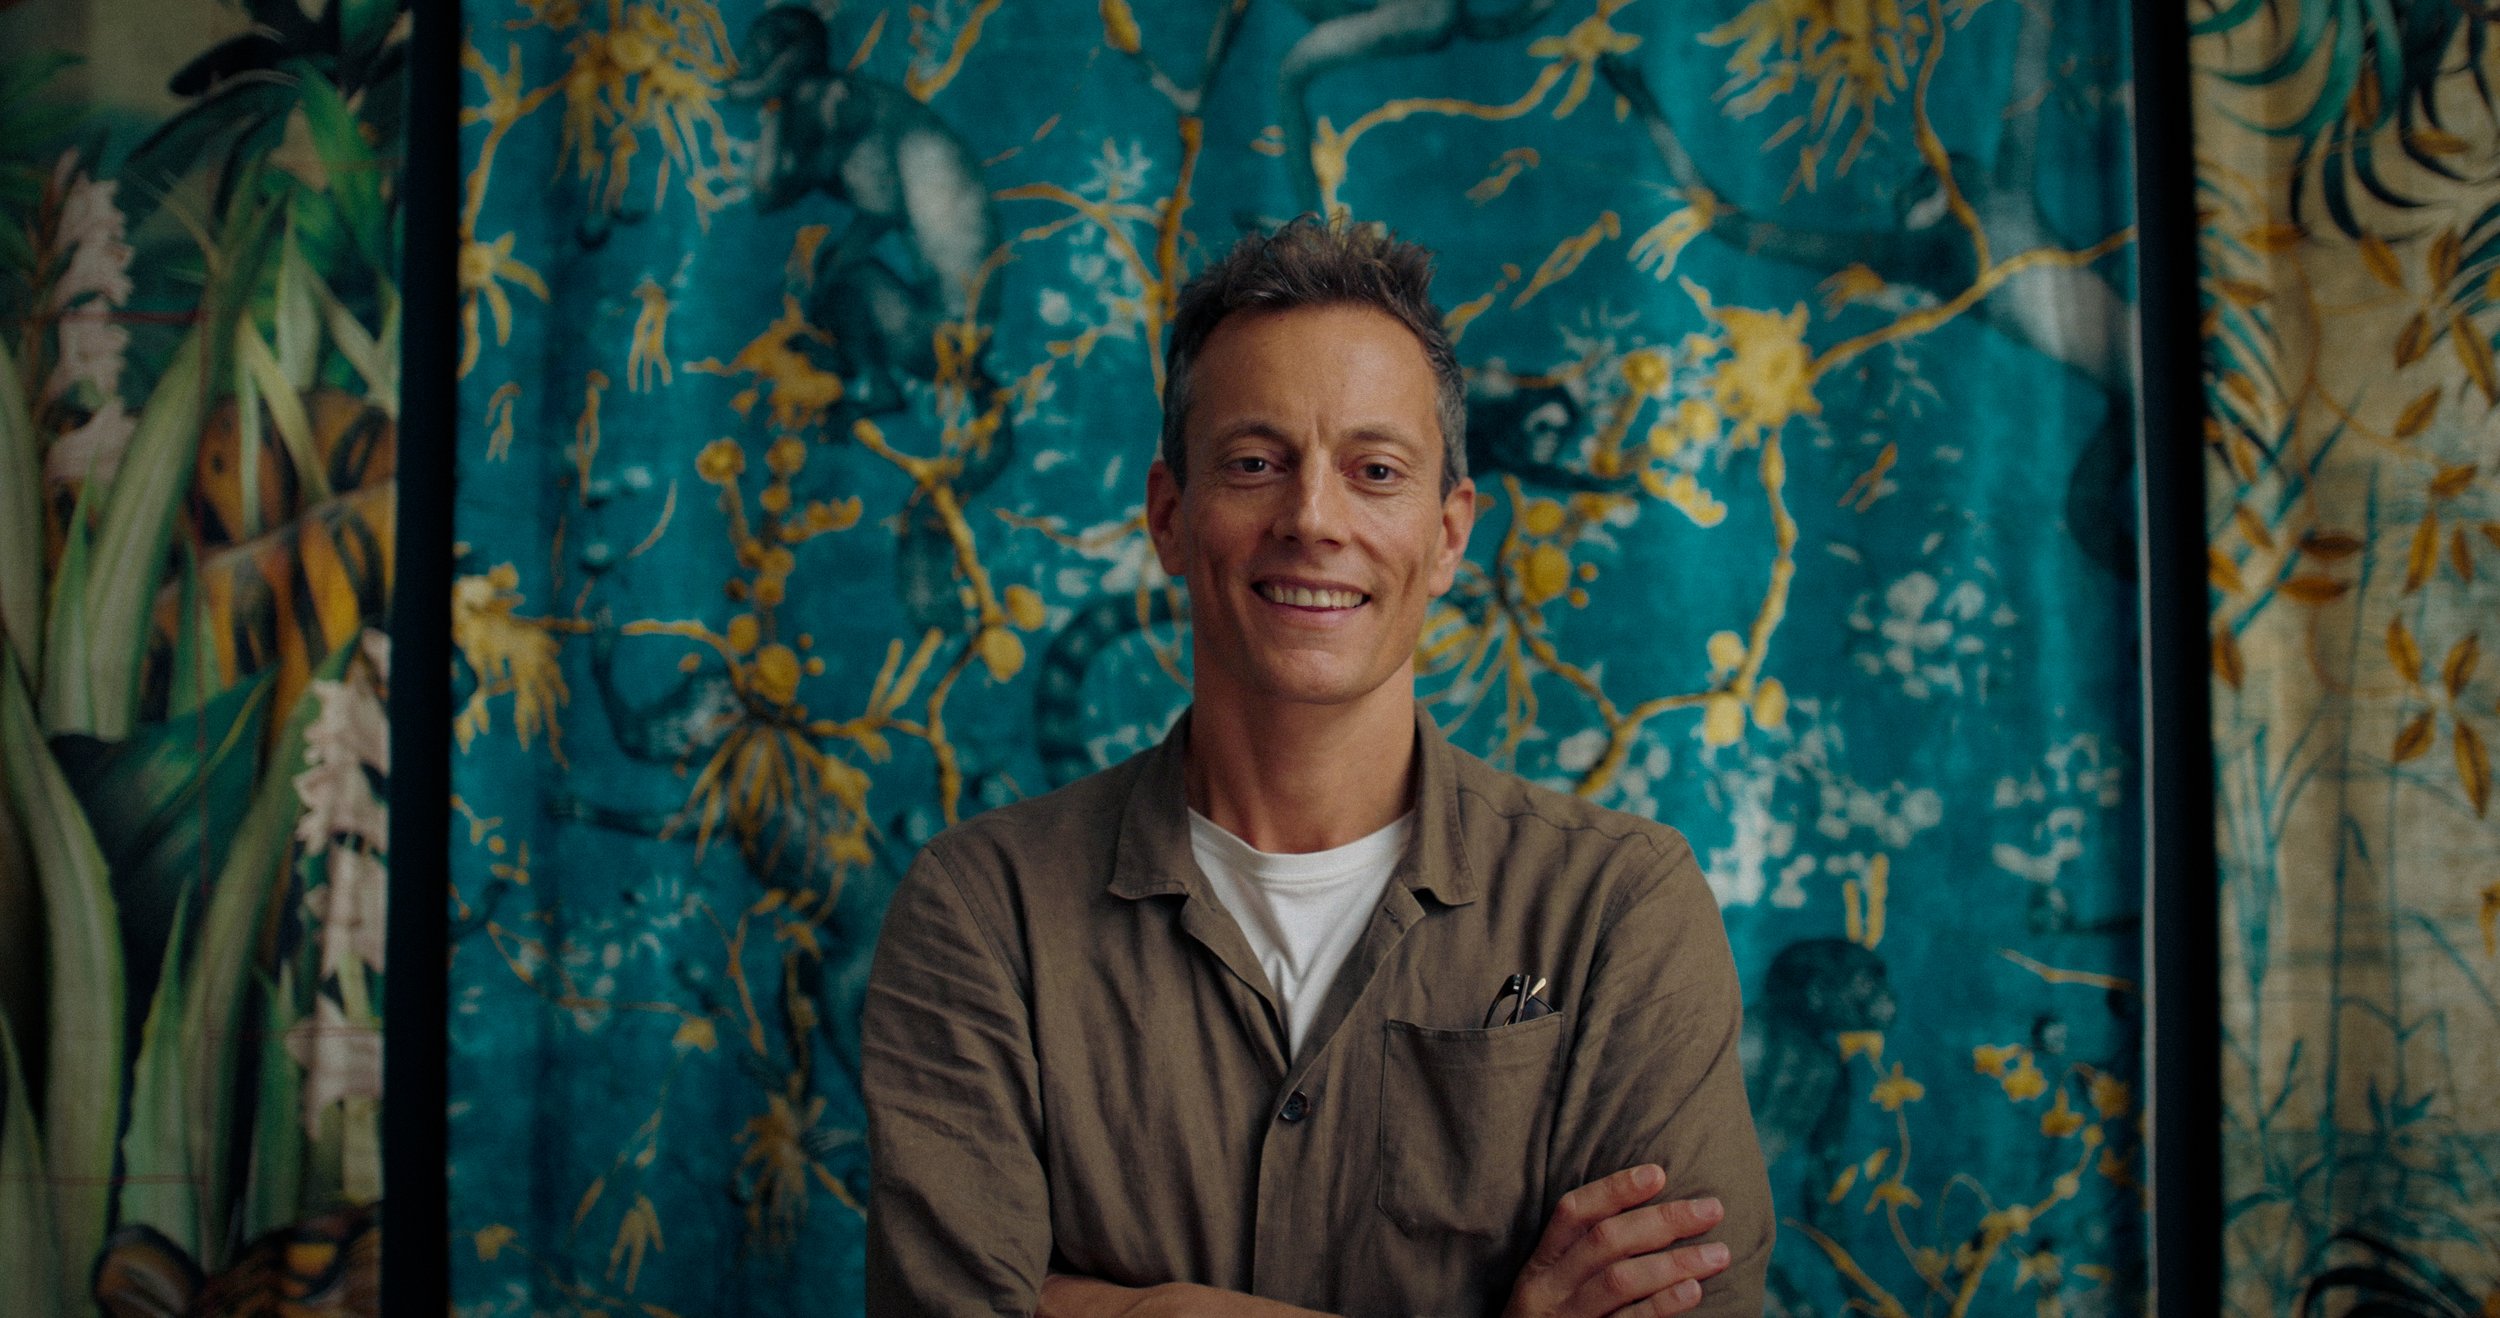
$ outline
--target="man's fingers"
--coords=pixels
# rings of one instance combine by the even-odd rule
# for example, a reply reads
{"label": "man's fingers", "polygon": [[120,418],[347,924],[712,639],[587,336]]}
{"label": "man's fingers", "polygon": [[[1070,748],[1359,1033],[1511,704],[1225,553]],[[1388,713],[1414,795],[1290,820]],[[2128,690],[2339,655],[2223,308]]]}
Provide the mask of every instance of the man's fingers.
{"label": "man's fingers", "polygon": [[1665,1184],[1664,1170],[1655,1164],[1640,1164],[1576,1188],[1561,1198],[1542,1235],[1532,1261],[1553,1263],[1570,1250],[1591,1228],[1656,1195]]}
{"label": "man's fingers", "polygon": [[1622,1259],[1603,1268],[1586,1283],[1574,1309],[1579,1311],[1636,1315],[1684,1313],[1699,1302],[1701,1281],[1727,1268],[1730,1256],[1726,1245],[1712,1242],[1680,1249]]}
{"label": "man's fingers", "polygon": [[1687,1279],[1641,1302],[1616,1310],[1610,1318],[1667,1318],[1689,1312],[1698,1306],[1702,1292],[1698,1282]]}
{"label": "man's fingers", "polygon": [[1568,1272],[1592,1273],[1616,1260],[1651,1254],[1703,1233],[1718,1225],[1725,1215],[1723,1207],[1717,1199],[1680,1200],[1629,1209],[1594,1225],[1566,1253],[1560,1264]]}

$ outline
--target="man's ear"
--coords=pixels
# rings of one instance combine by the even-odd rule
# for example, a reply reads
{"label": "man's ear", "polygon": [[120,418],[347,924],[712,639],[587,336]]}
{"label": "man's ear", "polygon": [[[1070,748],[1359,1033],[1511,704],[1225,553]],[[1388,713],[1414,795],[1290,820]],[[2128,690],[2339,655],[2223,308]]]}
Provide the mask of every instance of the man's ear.
{"label": "man's ear", "polygon": [[1168,576],[1177,579],[1185,577],[1186,558],[1182,548],[1179,521],[1182,498],[1181,486],[1164,461],[1159,457],[1150,464],[1147,476],[1147,528],[1161,566]]}
{"label": "man's ear", "polygon": [[1431,591],[1436,596],[1446,593],[1454,584],[1456,569],[1463,560],[1477,510],[1476,489],[1472,479],[1463,479],[1442,499],[1441,518],[1441,540],[1431,579]]}

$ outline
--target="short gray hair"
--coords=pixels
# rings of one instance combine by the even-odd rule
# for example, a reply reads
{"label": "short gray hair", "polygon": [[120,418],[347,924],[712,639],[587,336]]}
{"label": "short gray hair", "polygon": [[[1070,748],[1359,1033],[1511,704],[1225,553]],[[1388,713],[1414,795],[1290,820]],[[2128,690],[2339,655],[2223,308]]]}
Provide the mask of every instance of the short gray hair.
{"label": "short gray hair", "polygon": [[1222,258],[1190,280],[1180,293],[1167,344],[1160,452],[1177,485],[1186,481],[1185,427],[1196,359],[1218,324],[1236,312],[1264,312],[1316,306],[1353,305],[1373,308],[1397,320],[1416,336],[1435,375],[1439,425],[1444,446],[1441,490],[1445,496],[1465,478],[1465,380],[1439,311],[1428,295],[1434,257],[1425,247],[1395,238],[1378,226],[1323,221],[1305,214],[1269,234],[1243,236]]}

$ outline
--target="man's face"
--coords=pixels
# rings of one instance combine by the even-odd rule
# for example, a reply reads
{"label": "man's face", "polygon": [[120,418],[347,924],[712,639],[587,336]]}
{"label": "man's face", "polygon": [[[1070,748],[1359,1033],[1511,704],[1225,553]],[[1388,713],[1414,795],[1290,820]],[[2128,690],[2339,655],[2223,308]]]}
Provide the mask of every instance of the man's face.
{"label": "man's face", "polygon": [[1185,486],[1159,461],[1149,472],[1149,528],[1163,568],[1189,588],[1199,695],[1226,693],[1267,701],[1335,705],[1354,701],[1393,681],[1411,691],[1413,654],[1430,601],[1450,588],[1472,524],[1475,489],[1463,481],[1446,497],[1440,493],[1443,453],[1434,374],[1418,339],[1397,320],[1368,306],[1348,305],[1232,314],[1211,333],[1194,366],[1184,443],[1189,469]]}

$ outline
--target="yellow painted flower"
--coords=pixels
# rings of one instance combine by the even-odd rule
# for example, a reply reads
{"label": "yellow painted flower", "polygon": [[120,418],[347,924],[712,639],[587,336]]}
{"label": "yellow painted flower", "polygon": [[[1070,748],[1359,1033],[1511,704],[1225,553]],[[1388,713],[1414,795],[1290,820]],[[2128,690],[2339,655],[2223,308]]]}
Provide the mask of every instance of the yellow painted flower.
{"label": "yellow painted flower", "polygon": [[1870,1099],[1887,1111],[1899,1111],[1903,1104],[1923,1099],[1924,1085],[1906,1076],[1903,1065],[1895,1062],[1890,1075],[1878,1081],[1870,1095]]}
{"label": "yellow painted flower", "polygon": [[2117,1116],[2125,1111],[2131,1100],[2130,1085],[2107,1074],[2093,1076],[2090,1088],[2090,1098],[2097,1112],[2104,1118]]}
{"label": "yellow painted flower", "polygon": [[1022,585],[1010,585],[1003,593],[1003,605],[1007,614],[1016,627],[1029,631],[1039,628],[1046,621],[1042,598],[1030,588]]}
{"label": "yellow painted flower", "polygon": [[1719,412],[1699,398],[1688,397],[1677,404],[1676,423],[1679,431],[1692,441],[1707,444],[1716,442],[1722,434],[1722,418]]}
{"label": "yellow painted flower", "polygon": [[2028,1205],[2014,1204],[1983,1216],[1978,1228],[1983,1235],[1999,1239],[2014,1235],[2028,1234],[2034,1216]]}
{"label": "yellow painted flower", "polygon": [[846,529],[857,523],[862,512],[862,502],[858,497],[853,497],[839,502],[811,501],[806,510],[806,526],[810,532],[821,533]]}
{"label": "yellow painted flower", "polygon": [[1757,726],[1767,731],[1779,729],[1784,723],[1789,703],[1783,684],[1775,678],[1765,678],[1757,687],[1752,707],[1752,713]]}
{"label": "yellow painted flower", "polygon": [[767,702],[777,705],[788,705],[794,700],[801,669],[796,654],[786,645],[776,643],[765,647],[756,653],[747,669],[748,689]]}
{"label": "yellow painted flower", "polygon": [[2062,1138],[2072,1135],[2084,1126],[2084,1116],[2069,1106],[2066,1090],[2061,1087],[2057,1092],[2052,1108],[2041,1115],[2040,1128],[2043,1135],[2052,1138]]}
{"label": "yellow painted flower", "polygon": [[1739,634],[1731,630],[1722,630],[1712,634],[1707,643],[1707,654],[1713,670],[1721,672],[1733,670],[1743,661],[1746,651],[1745,642]]}
{"label": "yellow painted flower", "polygon": [[1731,355],[1716,368],[1711,385],[1719,410],[1739,422],[1738,444],[1750,443],[1762,433],[1776,432],[1794,414],[1819,414],[1820,404],[1812,392],[1811,360],[1803,340],[1808,313],[1801,302],[1787,314],[1737,307],[1715,310],[1712,314],[1726,332]]}
{"label": "yellow painted flower", "polygon": [[517,1237],[517,1232],[509,1225],[493,1224],[474,1233],[473,1242],[479,1258],[483,1261],[494,1261],[504,1247],[512,1243]]}
{"label": "yellow painted flower", "polygon": [[681,1022],[672,1039],[672,1045],[681,1050],[692,1050],[709,1053],[717,1049],[717,1031],[711,1019],[699,1016],[688,1016]]}
{"label": "yellow painted flower", "polygon": [[1973,1068],[1978,1073],[2001,1078],[2007,1074],[2009,1066],[2019,1061],[2027,1061],[2027,1050],[2019,1045],[1981,1045],[1973,1049]]}
{"label": "yellow painted flower", "polygon": [[1531,607],[1540,606],[1558,597],[1569,587],[1570,563],[1563,550],[1553,544],[1539,544],[1521,560],[1519,580],[1523,597]]}
{"label": "yellow painted flower", "polygon": [[1732,745],[1742,737],[1745,718],[1745,703],[1731,692],[1722,691],[1710,694],[1705,700],[1702,738],[1705,746],[1720,747]]}
{"label": "yellow painted flower", "polygon": [[1002,627],[990,627],[982,630],[975,639],[976,651],[995,681],[1004,682],[1014,677],[1023,667],[1025,654],[1022,642],[1012,631]]}
{"label": "yellow painted flower", "polygon": [[729,621],[724,635],[729,647],[741,655],[753,649],[760,637],[760,623],[753,614],[740,614]]}
{"label": "yellow painted flower", "polygon": [[774,442],[767,451],[766,465],[776,475],[785,478],[795,474],[804,467],[807,456],[806,443],[794,436],[785,435]]}
{"label": "yellow painted flower", "polygon": [[727,484],[735,480],[744,470],[745,460],[742,448],[733,440],[722,438],[711,442],[697,455],[696,468],[698,475],[708,483]]}
{"label": "yellow painted flower", "polygon": [[2002,1077],[2002,1085],[2009,1098],[2019,1102],[2026,1102],[2036,1098],[2048,1090],[2048,1080],[2027,1056],[2017,1067]]}
{"label": "yellow painted flower", "polygon": [[1521,529],[1527,534],[1535,536],[1549,536],[1560,530],[1566,518],[1562,505],[1551,499],[1535,498],[1528,501],[1521,513],[1520,520]]}
{"label": "yellow painted flower", "polygon": [[786,483],[775,481],[758,493],[758,504],[765,512],[776,516],[787,510],[791,501],[791,491]]}
{"label": "yellow painted flower", "polygon": [[1663,391],[1669,380],[1668,365],[1660,353],[1653,349],[1641,349],[1628,354],[1621,360],[1620,369],[1627,386],[1639,394],[1654,395]]}

